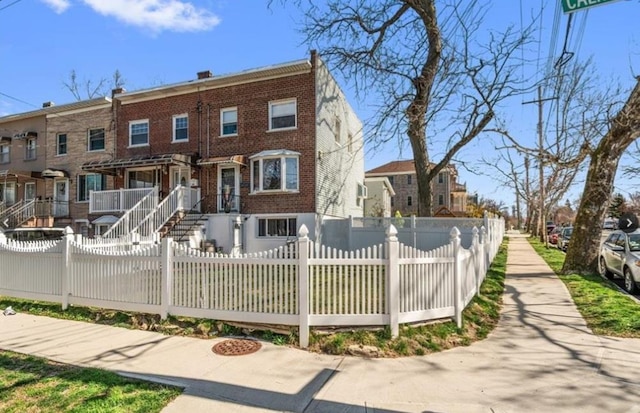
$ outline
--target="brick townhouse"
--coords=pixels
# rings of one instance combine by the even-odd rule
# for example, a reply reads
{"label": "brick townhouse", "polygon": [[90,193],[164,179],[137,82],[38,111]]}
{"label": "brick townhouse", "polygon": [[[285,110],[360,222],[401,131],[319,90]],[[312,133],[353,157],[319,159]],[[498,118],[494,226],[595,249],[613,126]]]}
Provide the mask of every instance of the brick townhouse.
{"label": "brick townhouse", "polygon": [[[92,174],[108,183],[113,178],[113,189],[131,190],[156,186],[164,196],[179,184],[199,189],[197,209],[207,216],[206,235],[221,244],[245,251],[259,251],[295,236],[302,223],[310,229],[312,238],[318,235],[323,220],[335,217],[362,216],[362,199],[364,180],[364,167],[361,123],[327,68],[314,51],[310,58],[226,75],[215,75],[208,71],[199,72],[194,80],[137,91],[116,90],[113,95],[115,142],[114,149],[107,159],[88,160],[81,166],[85,174]],[[90,222],[99,219],[100,211],[91,211]]]}

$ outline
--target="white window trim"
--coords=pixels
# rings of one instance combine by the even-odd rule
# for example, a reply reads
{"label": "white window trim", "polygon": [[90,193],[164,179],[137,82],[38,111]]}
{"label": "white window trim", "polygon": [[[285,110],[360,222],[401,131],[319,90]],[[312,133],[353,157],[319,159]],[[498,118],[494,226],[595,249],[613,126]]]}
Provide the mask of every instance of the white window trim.
{"label": "white window trim", "polygon": [[[4,158],[4,154],[5,156],[6,154],[7,160],[5,163],[4,161],[0,162],[0,164],[6,164],[11,162],[11,147],[12,146],[4,144],[6,145],[0,145],[0,156],[1,154],[0,158]],[[5,149],[6,147],[6,151]]]}
{"label": "white window trim", "polygon": [[[60,133],[56,134],[56,142],[55,146],[56,156],[67,156],[69,147],[68,144],[68,134],[66,133]],[[60,135],[64,135],[66,138],[65,147],[66,145],[66,153],[60,153],[59,150],[59,139]]]}
{"label": "white window trim", "polygon": [[[238,111],[237,107],[229,107],[225,108],[220,109],[220,137],[229,137],[238,136]],[[235,111],[236,113],[236,133],[232,134],[224,134],[224,130],[223,115],[225,112],[229,112],[231,111]]]}
{"label": "white window trim", "polygon": [[[297,98],[290,98],[288,99],[284,99],[272,101],[269,102],[269,108],[268,124],[268,128],[267,132],[278,131],[282,131],[293,130],[297,129],[298,122],[297,121]],[[276,105],[290,103],[293,102],[295,107],[294,114],[294,123],[295,123],[293,127],[280,128],[274,129],[272,127],[272,109],[273,105]]]}
{"label": "white window trim", "polygon": [[[150,136],[150,130],[149,119],[141,119],[139,120],[129,121],[129,147],[140,147],[149,146]],[[133,145],[132,142],[132,126],[135,125],[142,124],[144,123],[148,124],[147,125],[147,142],[143,144],[137,144]]]}
{"label": "white window trim", "polygon": [[[106,151],[106,129],[97,127],[98,128],[88,128],[87,131],[87,152],[102,152]],[[91,150],[91,131],[94,130],[99,130],[101,129],[103,130],[104,138],[103,136],[104,144],[104,148],[102,149]]]}
{"label": "white window trim", "polygon": [[[299,217],[294,215],[287,215],[281,216],[278,215],[274,216],[260,216],[256,217],[256,238],[261,239],[286,239],[296,236],[294,235],[265,235],[263,236],[259,235],[260,231],[260,221],[263,220],[269,221],[270,220],[285,220],[296,219],[296,226],[299,226]],[[296,235],[298,228],[294,228]]]}
{"label": "white window trim", "polygon": [[[23,198],[26,200],[24,201],[29,201],[37,198],[37,187],[36,182],[25,182],[24,187],[24,191]],[[34,198],[27,198],[27,187],[29,186],[33,186],[34,190]]]}
{"label": "white window trim", "polygon": [[[30,138],[32,139],[27,139],[26,138],[24,147],[25,151],[24,158],[25,161],[31,161],[36,160],[38,155],[37,152],[37,143],[36,139]],[[33,150],[33,155],[32,157],[28,157],[29,153],[30,155],[31,150]]]}
{"label": "white window trim", "polygon": [[[251,194],[289,193],[300,193],[300,156],[297,154],[283,154],[276,156],[264,156],[252,158],[250,163],[251,171],[250,177],[251,181]],[[281,159],[281,182],[282,184],[280,189],[268,189],[266,190],[262,189],[263,183],[263,161],[271,159]],[[297,189],[286,189],[286,158],[292,158],[296,159],[297,163],[296,181],[297,185]],[[259,184],[260,188],[256,189],[253,185],[255,181],[253,162],[259,162],[260,175]]]}
{"label": "white window trim", "polygon": [[[189,118],[187,113],[183,113],[183,114],[174,115],[172,119],[172,143],[179,143],[188,142],[189,140]],[[176,139],[176,120],[180,118],[187,118],[187,135],[186,139]]]}

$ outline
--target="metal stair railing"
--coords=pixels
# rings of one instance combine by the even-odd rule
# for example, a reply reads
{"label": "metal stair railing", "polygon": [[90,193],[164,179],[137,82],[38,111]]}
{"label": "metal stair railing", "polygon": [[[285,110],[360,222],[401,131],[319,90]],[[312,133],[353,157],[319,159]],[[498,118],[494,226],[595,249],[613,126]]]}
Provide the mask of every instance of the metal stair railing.
{"label": "metal stair railing", "polygon": [[142,235],[150,235],[157,232],[179,211],[185,211],[187,205],[191,204],[190,200],[191,194],[188,187],[178,185],[144,218],[140,222],[134,229]]}
{"label": "metal stair railing", "polygon": [[[199,214],[198,219],[194,222],[187,228],[180,233],[178,237],[174,236],[174,241],[178,242],[182,241],[187,234],[202,220],[202,218],[206,216],[206,213],[200,211],[202,210],[201,206],[205,198],[203,197],[198,200],[195,204],[191,206],[191,208],[187,213],[195,213]],[[179,223],[179,222],[175,224],[177,225]]]}
{"label": "metal stair railing", "polygon": [[[155,187],[131,208],[124,213],[120,219],[113,224],[106,232],[102,234],[102,238],[117,238],[128,235],[139,229],[140,225],[146,220],[148,216],[154,212],[158,205],[158,188]],[[140,233],[141,236],[151,235],[146,233]]]}
{"label": "metal stair railing", "polygon": [[16,210],[20,208],[24,205],[24,200],[21,200],[5,208],[0,215],[0,225],[1,225],[6,228],[8,227],[8,223],[7,218]]}
{"label": "metal stair railing", "polygon": [[31,218],[35,217],[35,198],[25,203],[21,202],[21,207],[16,208],[12,208],[12,210],[9,214],[5,214],[2,220],[2,225],[8,228],[13,228],[17,227]]}

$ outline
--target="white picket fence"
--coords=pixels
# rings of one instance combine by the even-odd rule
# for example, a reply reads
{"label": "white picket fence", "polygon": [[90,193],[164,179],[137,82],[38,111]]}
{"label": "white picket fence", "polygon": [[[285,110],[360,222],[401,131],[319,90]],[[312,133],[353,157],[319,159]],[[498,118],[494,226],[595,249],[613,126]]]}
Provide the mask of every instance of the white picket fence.
{"label": "white picket fence", "polygon": [[393,337],[398,335],[400,324],[452,317],[460,327],[462,311],[477,292],[504,236],[504,225],[495,225],[488,234],[484,228],[474,229],[472,245],[467,249],[460,247],[460,233],[455,227],[451,230],[449,243],[432,251],[422,251],[399,243],[394,225],[388,228],[385,243],[349,252],[324,247],[309,240],[307,228],[303,224],[296,243],[261,253],[234,255],[207,253],[180,245],[167,238],[160,243],[129,245],[126,250],[107,245],[102,247],[69,233],[62,241],[34,243],[9,241],[0,234],[0,295],[29,299],[60,302],[64,310],[69,304],[157,314],[164,318],[171,315],[241,322],[299,326],[300,347],[308,346],[310,326],[390,326]]}

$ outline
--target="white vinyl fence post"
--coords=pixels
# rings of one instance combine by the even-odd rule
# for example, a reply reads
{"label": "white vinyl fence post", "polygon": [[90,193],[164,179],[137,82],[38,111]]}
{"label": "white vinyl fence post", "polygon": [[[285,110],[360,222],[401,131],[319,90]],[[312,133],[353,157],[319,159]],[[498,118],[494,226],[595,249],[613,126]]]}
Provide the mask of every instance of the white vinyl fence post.
{"label": "white vinyl fence post", "polygon": [[481,268],[481,262],[479,241],[478,228],[474,226],[472,229],[472,245],[470,249],[473,254],[474,271],[475,279],[475,295],[480,295],[480,286],[482,281]]}
{"label": "white vinyl fence post", "polygon": [[69,288],[71,275],[71,243],[74,238],[74,234],[72,228],[68,226],[64,229],[65,234],[62,240],[62,254],[63,266],[61,292],[62,295],[61,300],[62,311],[68,309],[69,299]]}
{"label": "white vinyl fence post", "polygon": [[161,259],[162,279],[161,286],[162,284],[161,295],[161,313],[160,315],[163,320],[167,319],[172,302],[173,292],[172,293],[173,277],[173,247],[174,247],[172,238],[168,237],[162,239],[161,248]]}
{"label": "white vinyl fence post", "polygon": [[389,311],[389,321],[392,337],[398,337],[399,333],[399,312],[400,308],[399,297],[399,268],[398,264],[399,252],[399,242],[397,236],[397,229],[391,224],[387,229],[385,242],[387,247],[387,269],[386,274],[388,313]]}
{"label": "white vinyl fence post", "polygon": [[309,294],[309,267],[308,263],[309,253],[309,246],[308,229],[304,224],[299,228],[298,239],[298,300],[299,306],[298,310],[299,318],[299,344],[301,348],[307,348],[309,344],[309,303],[310,299]]}
{"label": "white vinyl fence post", "polygon": [[462,328],[462,307],[461,290],[462,286],[461,277],[462,276],[461,271],[460,242],[460,231],[455,227],[453,227],[450,233],[450,239],[453,249],[454,273],[454,301],[455,321],[458,328]]}
{"label": "white vinyl fence post", "polygon": [[479,251],[478,255],[481,261],[480,271],[481,271],[482,280],[486,279],[486,275],[489,267],[487,262],[486,255],[486,231],[484,226],[480,228],[479,243]]}

